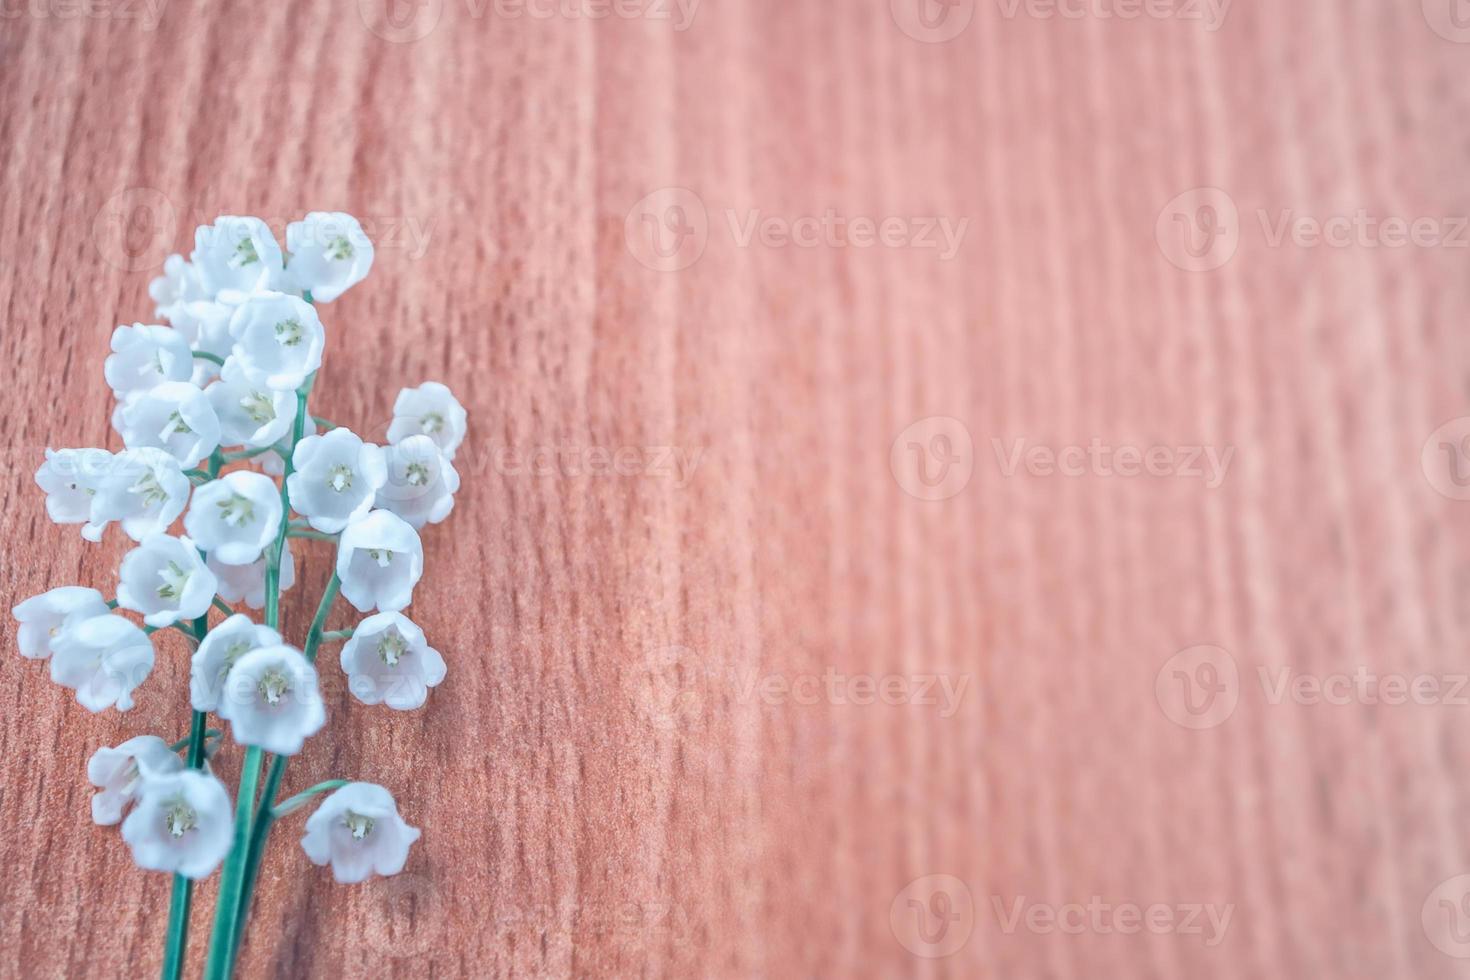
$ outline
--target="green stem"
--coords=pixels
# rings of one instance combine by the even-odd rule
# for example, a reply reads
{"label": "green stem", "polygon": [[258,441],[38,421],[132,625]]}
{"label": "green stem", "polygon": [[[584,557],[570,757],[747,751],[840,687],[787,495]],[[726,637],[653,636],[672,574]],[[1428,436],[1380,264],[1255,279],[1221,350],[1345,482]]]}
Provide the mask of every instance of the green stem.
{"label": "green stem", "polygon": [[320,427],[323,432],[331,430],[340,427],[335,423],[323,417],[313,415],[312,420]]}
{"label": "green stem", "polygon": [[277,819],[288,814],[301,806],[313,796],[319,793],[333,791],[349,784],[350,780],[340,779],[334,779],[322,782],[283,801],[272,808],[272,819]]}
{"label": "green stem", "polygon": [[288,532],[288,537],[293,538],[326,541],[330,541],[334,542],[339,540],[338,535],[312,530],[303,530],[293,529]]}
{"label": "green stem", "polygon": [[[184,963],[192,898],[193,880],[176,873],[173,879],[163,965],[161,973],[162,980],[177,980],[181,976]],[[191,715],[190,734],[187,743],[187,764],[190,769],[199,770],[203,764],[205,743],[211,731],[206,728],[207,717],[205,712],[194,711]],[[202,642],[208,631],[207,615],[196,619],[193,624],[194,636]]]}
{"label": "green stem", "polygon": [[329,641],[345,640],[351,638],[354,632],[353,628],[325,632],[322,637],[323,641],[331,640]]}
{"label": "green stem", "polygon": [[[252,815],[264,754],[259,747],[251,746],[245,754],[239,785],[232,843],[222,873],[205,975],[208,980],[229,980],[243,934],[242,920],[248,909],[244,894],[247,887],[246,866],[250,856],[253,827]],[[284,474],[280,487],[282,513],[276,538],[269,550],[265,579],[265,624],[274,629],[279,628],[279,588],[280,566],[290,522],[290,505],[286,479],[293,473],[294,446],[303,438],[309,392],[315,379],[312,375],[298,391],[290,452],[283,453]]]}
{"label": "green stem", "polygon": [[213,600],[213,606],[222,612],[227,616],[235,615],[235,610],[221,599],[217,595]]}
{"label": "green stem", "polygon": [[240,460],[249,459],[279,449],[275,443],[271,445],[224,453],[222,457],[224,462],[232,462]]}
{"label": "green stem", "polygon": [[[269,833],[277,814],[274,801],[289,760],[288,756],[276,755],[272,760],[252,826],[244,868],[240,894],[239,909],[231,946],[233,951],[228,968],[233,971],[234,959],[243,941],[255,884]],[[340,581],[335,571],[324,592],[310,628],[303,652],[307,660],[314,662],[321,641],[326,620],[340,589]]]}
{"label": "green stem", "polygon": [[224,365],[224,359],[216,354],[203,351],[194,351],[192,356],[196,359],[208,361],[217,365]]}

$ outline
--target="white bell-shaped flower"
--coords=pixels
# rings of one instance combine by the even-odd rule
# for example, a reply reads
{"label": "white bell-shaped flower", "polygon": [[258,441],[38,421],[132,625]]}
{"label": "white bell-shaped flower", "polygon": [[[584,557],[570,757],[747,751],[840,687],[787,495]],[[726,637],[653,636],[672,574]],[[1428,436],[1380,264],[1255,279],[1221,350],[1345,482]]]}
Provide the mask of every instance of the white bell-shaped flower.
{"label": "white bell-shaped flower", "polygon": [[386,449],[387,481],[377,492],[375,506],[395,513],[418,530],[427,523],[439,523],[448,516],[454,505],[454,495],[460,487],[460,478],[453,465],[429,436],[412,435]]}
{"label": "white bell-shaped flower", "polygon": [[305,739],[320,729],[325,722],[326,714],[318,688],[315,668],[297,648],[282,644],[257,649],[243,655],[227,673],[217,710],[219,717],[229,721],[234,739],[241,744],[257,746],[277,755],[293,755],[300,751]]}
{"label": "white bell-shaped flower", "polygon": [[122,837],[129,844],[135,863],[146,869],[180,874],[191,879],[203,878],[215,870],[229,851],[233,836],[233,810],[229,794],[221,781],[211,774],[190,769],[167,773],[144,773],[136,805],[122,824]]}
{"label": "white bell-shaped flower", "polygon": [[338,533],[349,523],[364,516],[371,508],[375,495],[387,480],[387,467],[382,448],[364,441],[348,429],[339,427],[319,436],[307,436],[297,443],[293,452],[293,473],[286,479],[292,508],[307,518],[312,527],[325,533]]}
{"label": "white bell-shaped flower", "polygon": [[440,654],[426,643],[423,630],[399,612],[383,612],[369,617],[357,625],[341,651],[341,665],[349,680],[349,689],[363,703],[372,705],[382,703],[399,710],[411,710],[424,705],[428,689],[440,683],[446,675],[446,665]]}
{"label": "white bell-shaped flower", "polygon": [[148,287],[149,295],[155,304],[156,315],[167,317],[170,310],[180,304],[205,299],[206,295],[196,268],[181,255],[172,254],[165,259],[162,275],[151,280]]}
{"label": "white bell-shaped flower", "polygon": [[303,221],[288,223],[286,231],[286,250],[290,257],[287,266],[287,278],[294,287],[310,292],[314,302],[325,303],[333,301],[368,274],[374,258],[374,248],[357,219],[342,212],[310,212]]}
{"label": "white bell-shaped flower", "polygon": [[108,614],[109,609],[100,592],[94,589],[77,586],[61,586],[24,600],[13,608],[12,613],[18,623],[17,646],[22,656],[33,659],[44,659],[52,655],[52,641],[68,626],[89,618]]}
{"label": "white bell-shaped flower", "polygon": [[291,391],[279,390],[250,382],[239,363],[231,357],[224,364],[219,381],[205,389],[220,421],[222,444],[228,446],[243,445],[255,448],[272,445],[291,431],[296,408],[296,397]]}
{"label": "white bell-shaped flower", "polygon": [[219,444],[219,421],[207,396],[198,386],[186,381],[164,382],[145,392],[138,393],[122,406],[115,421],[128,448],[155,447],[167,451],[186,467],[191,467],[212,453]]}
{"label": "white bell-shaped flower", "polygon": [[166,326],[135,323],[132,327],[121,325],[116,328],[111,339],[111,353],[104,361],[104,377],[118,398],[124,398],[168,381],[188,381],[193,373],[193,356],[187,338],[179,332]]}
{"label": "white bell-shaped flower", "polygon": [[343,596],[360,611],[399,611],[411,602],[413,588],[423,573],[423,549],[418,533],[405,521],[388,511],[376,510],[347,526],[339,539],[336,568]]}
{"label": "white bell-shaped flower", "polygon": [[[268,546],[265,553],[254,562],[246,565],[229,565],[219,562],[213,554],[208,555],[206,566],[217,576],[217,592],[226,603],[234,603],[243,600],[250,608],[261,609],[265,601],[265,575],[271,546]],[[282,551],[278,586],[282,594],[294,585],[294,563],[288,539]]]}
{"label": "white bell-shaped flower", "polygon": [[109,522],[119,521],[125,533],[135,541],[166,530],[183,511],[189,499],[190,483],[176,458],[163,450],[150,447],[123,450],[114,458],[107,474],[97,487],[90,501],[90,522],[83,530],[83,536],[98,541]]}
{"label": "white bell-shaped flower", "polygon": [[275,629],[254,622],[246,615],[236,613],[211,629],[192,657],[190,686],[192,707],[197,711],[213,711],[217,709],[226,678],[236,661],[252,650],[280,645],[283,639]]}
{"label": "white bell-shaped flower", "polygon": [[123,608],[143,613],[145,624],[163,629],[178,621],[198,618],[207,612],[216,593],[217,578],[206,566],[192,540],[159,533],[149,536],[122,558],[116,601]]}
{"label": "white bell-shaped flower", "polygon": [[65,625],[52,639],[51,677],[54,682],[74,690],[80,705],[95,713],[112,706],[124,711],[133,708],[132,691],[146,679],[154,664],[154,651],[148,636],[132,622],[118,615],[108,614],[96,616]]}
{"label": "white bell-shaped flower", "polygon": [[277,292],[264,292],[250,297],[235,310],[230,322],[230,331],[233,339],[232,356],[238,360],[246,375],[253,383],[281,390],[294,390],[300,388],[308,376],[319,368],[325,341],[323,328],[314,308],[300,298]]}
{"label": "white bell-shaped flower", "polygon": [[282,506],[278,488],[270,478],[250,470],[237,470],[197,488],[184,519],[185,530],[196,545],[220,563],[228,565],[248,565],[258,560],[267,546],[274,541],[280,529]]}
{"label": "white bell-shaped flower", "polygon": [[[174,328],[188,340],[191,350],[209,354],[222,359],[228,357],[233,347],[233,339],[229,332],[229,323],[235,308],[220,302],[207,300],[180,303],[167,309],[164,313]],[[220,374],[220,366],[209,359],[195,358],[191,380],[202,388]]]}
{"label": "white bell-shaped flower", "polygon": [[384,788],[372,783],[354,782],[341,787],[330,795],[307,820],[302,846],[310,860],[319,866],[330,863],[336,880],[344,884],[361,882],[373,874],[394,875],[403,870],[411,845],[421,837],[420,830],[407,824],[399,814],[393,796]]}
{"label": "white bell-shaped flower", "polygon": [[142,735],[127,740],[115,747],[101,747],[89,759],[87,769],[89,781],[101,791],[92,796],[91,805],[94,824],[109,826],[120,822],[127,807],[136,798],[145,774],[163,775],[184,769],[183,759],[160,738],[152,735]]}
{"label": "white bell-shaped flower", "polygon": [[467,413],[446,385],[431,381],[414,388],[402,388],[396,398],[393,411],[394,417],[388,430],[388,442],[396,443],[412,435],[421,434],[428,436],[438,445],[448,459],[452,460],[465,435],[467,423]]}
{"label": "white bell-shaped flower", "polygon": [[191,259],[198,272],[204,293],[210,299],[225,291],[252,293],[271,288],[282,277],[284,265],[281,249],[267,225],[256,217],[220,216],[212,225],[196,228],[195,247]]}
{"label": "white bell-shaped flower", "polygon": [[[46,459],[34,475],[35,482],[46,493],[46,508],[49,518],[57,524],[84,524],[90,519],[93,497],[112,467],[113,455],[108,451],[94,448],[53,450],[48,448],[45,453]],[[94,537],[85,527],[82,533],[85,538],[95,541],[100,539],[100,529]]]}

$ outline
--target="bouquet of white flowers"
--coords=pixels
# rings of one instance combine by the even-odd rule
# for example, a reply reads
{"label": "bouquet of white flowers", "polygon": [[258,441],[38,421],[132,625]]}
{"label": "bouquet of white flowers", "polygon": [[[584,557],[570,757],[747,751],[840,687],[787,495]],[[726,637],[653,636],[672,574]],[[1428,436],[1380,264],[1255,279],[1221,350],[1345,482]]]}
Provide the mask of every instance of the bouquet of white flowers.
{"label": "bouquet of white flowers", "polygon": [[[94,822],[117,825],[138,866],[174,874],[163,974],[175,978],[182,968],[192,883],[224,865],[205,975],[219,979],[232,974],[266,840],[275,821],[325,792],[300,841],[308,858],[347,883],[400,872],[420,831],[404,821],[389,790],[371,783],[332,779],[280,802],[276,798],[287,763],[326,722],[315,663],[322,642],[344,641],[339,660],[355,699],[400,710],[419,708],[446,673],[445,661],[404,613],[424,568],[420,530],[449,516],[460,481],[452,461],[466,430],[466,411],[444,385],[432,382],[399,392],[384,448],[309,412],[309,398],[326,342],[316,304],[330,302],[367,275],[375,253],[357,220],[346,214],[314,212],[286,228],[286,252],[260,218],[225,216],[197,229],[191,259],[171,256],[149,290],[166,325],[117,326],[103,373],[119,401],[111,419],[125,449],[48,449],[36,476],[53,522],[80,525],[83,538],[96,542],[113,521],[137,544],[121,561],[115,599],[83,586],[60,586],[15,606],[20,653],[50,662],[51,677],[90,711],[127,710],[154,665],[153,631],[176,629],[192,647],[189,736],[175,743],[148,733],[96,751],[88,765]],[[337,546],[335,569],[300,648],[285,641],[279,620],[279,595],[294,584],[290,539],[327,540]],[[235,801],[210,766],[222,733],[207,726],[212,711],[245,749]],[[339,593],[366,617],[355,629],[326,632],[327,615]],[[264,611],[260,623],[229,603]],[[140,613],[141,626],[118,610]],[[170,533],[182,515],[183,535]]]}

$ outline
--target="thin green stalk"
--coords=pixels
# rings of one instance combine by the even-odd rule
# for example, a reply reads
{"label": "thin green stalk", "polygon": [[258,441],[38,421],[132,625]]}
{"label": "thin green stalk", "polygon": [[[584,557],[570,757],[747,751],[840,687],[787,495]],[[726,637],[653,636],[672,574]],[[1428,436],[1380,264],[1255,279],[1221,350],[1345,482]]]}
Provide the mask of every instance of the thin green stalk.
{"label": "thin green stalk", "polygon": [[[255,884],[269,833],[276,815],[274,801],[289,760],[287,756],[278,755],[273,758],[252,827],[241,887],[240,905],[232,945],[233,953],[228,966],[232,970],[235,957],[243,941]],[[335,571],[324,592],[310,628],[303,652],[308,661],[314,662],[323,634],[324,627],[332,606],[340,591],[340,581]]]}
{"label": "thin green stalk", "polygon": [[275,443],[271,445],[224,453],[222,457],[224,462],[231,462],[253,458],[279,448]]}
{"label": "thin green stalk", "polygon": [[336,542],[339,539],[337,534],[330,534],[313,530],[297,529],[293,529],[288,532],[288,537],[300,539],[305,539]]}
{"label": "thin green stalk", "polygon": [[[231,847],[223,868],[205,975],[208,980],[229,980],[237,953],[237,943],[244,933],[240,921],[247,910],[242,900],[246,881],[245,874],[253,825],[252,817],[264,754],[260,748],[252,746],[247,750],[242,767]],[[265,578],[265,622],[273,629],[279,628],[279,588],[280,566],[290,522],[290,508],[287,480],[293,471],[294,448],[303,438],[310,389],[314,380],[314,375],[298,391],[290,452],[283,453],[284,474],[280,487],[282,514],[276,538],[269,550]]]}
{"label": "thin green stalk", "polygon": [[193,358],[207,361],[222,366],[224,363],[224,358],[208,352],[195,350],[193,353]]}
{"label": "thin green stalk", "polygon": [[[188,933],[188,923],[191,907],[193,881],[183,875],[175,874],[173,879],[163,965],[161,973],[162,980],[178,980],[183,970]],[[203,766],[205,743],[210,731],[206,727],[207,717],[205,712],[194,711],[191,715],[190,735],[188,741],[187,766],[198,771]],[[201,641],[208,634],[207,615],[193,621],[194,636]]]}
{"label": "thin green stalk", "polygon": [[349,784],[351,780],[341,779],[334,779],[321,782],[306,790],[296,794],[284,801],[272,807],[271,815],[273,819],[278,819],[296,810],[316,794],[333,791]]}

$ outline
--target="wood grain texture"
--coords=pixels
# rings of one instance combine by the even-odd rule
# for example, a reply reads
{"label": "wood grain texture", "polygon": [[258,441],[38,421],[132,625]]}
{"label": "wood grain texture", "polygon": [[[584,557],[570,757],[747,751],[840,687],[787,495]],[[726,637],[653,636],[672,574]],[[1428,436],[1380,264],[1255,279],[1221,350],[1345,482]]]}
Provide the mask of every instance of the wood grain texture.
{"label": "wood grain texture", "polygon": [[[1470,708],[1269,703],[1257,669],[1446,676],[1466,671],[1469,506],[1436,493],[1419,465],[1430,432],[1469,411],[1464,249],[1271,246],[1256,214],[1468,215],[1465,47],[1436,36],[1415,3],[1236,0],[1219,31],[1182,18],[1040,19],[981,2],[956,40],[924,44],[901,31],[885,0],[826,4],[707,0],[684,31],[656,18],[535,18],[464,0],[397,10],[438,20],[420,41],[385,41],[374,5],[168,2],[152,29],[122,9],[63,17],[64,5],[12,6],[0,26],[0,423],[0,606],[64,582],[113,589],[120,536],[95,547],[48,523],[32,477],[45,446],[116,444],[100,368],[114,324],[151,319],[146,287],[162,258],[218,213],[260,214],[277,227],[313,208],[362,216],[380,243],[371,278],[325,311],[330,348],[313,403],[322,414],[380,437],[398,386],[438,378],[456,390],[472,415],[456,512],[425,536],[430,563],[411,611],[450,664],[424,710],[404,715],[358,705],[324,656],[329,726],[290,767],[286,791],[342,775],[386,784],[424,835],[401,877],[347,888],[306,862],[289,821],[272,837],[242,967],[244,976],[485,976],[1454,977],[1470,969],[1430,944],[1420,911],[1436,884],[1470,870]],[[7,638],[0,662],[0,976],[149,975],[160,963],[168,880],[135,870],[116,832],[90,825],[83,765],[94,748],[143,732],[183,733],[187,651],[168,640],[134,711],[90,716]],[[1235,447],[1227,479],[1006,474],[994,443]],[[1004,930],[997,905],[1084,902],[1234,905],[1224,937]],[[784,219],[837,214],[970,219],[953,259],[921,247],[796,247],[739,238],[751,211]],[[1226,189],[1240,210],[1238,254],[1222,269],[1189,274],[1167,261],[1154,229],[1166,201],[1202,185]],[[1154,678],[1174,652],[1207,642],[1228,649],[1240,669],[1239,707],[1219,727],[1191,732],[1160,710]],[[897,433],[933,415],[958,418],[973,438],[973,476],[959,495],[934,503],[907,494],[889,466]],[[963,880],[975,906],[973,934],[952,957],[915,957],[893,935],[889,905],[909,881],[936,873]],[[648,268],[624,235],[634,205],[660,188],[688,188],[709,216],[703,256],[680,272]],[[761,689],[827,674],[969,679],[958,709],[761,695]],[[679,448],[693,471],[532,472],[533,449]],[[299,643],[331,561],[325,544],[305,546],[283,623]],[[214,881],[200,888],[190,952],[199,969]],[[240,752],[230,747],[218,767],[233,782]]]}

